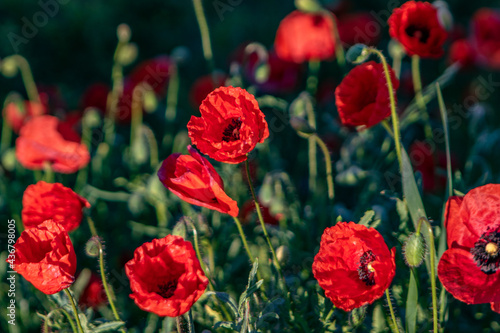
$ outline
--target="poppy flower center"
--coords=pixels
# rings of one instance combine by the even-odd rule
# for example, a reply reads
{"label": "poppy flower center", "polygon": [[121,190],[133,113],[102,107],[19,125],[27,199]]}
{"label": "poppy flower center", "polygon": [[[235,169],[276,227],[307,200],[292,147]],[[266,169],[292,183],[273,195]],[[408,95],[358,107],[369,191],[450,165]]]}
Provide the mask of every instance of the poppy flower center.
{"label": "poppy flower center", "polygon": [[371,264],[374,260],[375,262],[376,257],[371,250],[364,253],[360,258],[359,266],[357,270],[359,278],[362,281],[368,286],[371,286],[375,284],[375,270]]}
{"label": "poppy flower center", "polygon": [[240,139],[240,134],[239,132],[242,122],[239,118],[232,118],[230,123],[229,124],[225,129],[223,132],[223,135],[222,140],[226,142],[231,142],[236,141]]}
{"label": "poppy flower center", "polygon": [[498,231],[489,232],[482,235],[470,251],[478,267],[480,267],[481,271],[487,274],[492,274],[496,272],[500,267],[500,230],[496,230]]}
{"label": "poppy flower center", "polygon": [[165,284],[159,285],[158,288],[157,294],[166,299],[167,299],[173,296],[176,289],[177,283],[177,282],[175,279],[174,281],[170,281]]}
{"label": "poppy flower center", "polygon": [[426,43],[430,35],[430,33],[428,29],[424,27],[418,27],[413,25],[409,25],[405,30],[406,34],[417,39],[422,43]]}

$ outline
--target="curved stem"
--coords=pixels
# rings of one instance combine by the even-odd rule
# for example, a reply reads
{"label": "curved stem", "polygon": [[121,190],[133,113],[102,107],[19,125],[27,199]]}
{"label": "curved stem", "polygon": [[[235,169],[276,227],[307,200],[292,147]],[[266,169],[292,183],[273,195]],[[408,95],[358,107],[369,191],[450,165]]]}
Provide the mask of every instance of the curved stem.
{"label": "curved stem", "polygon": [[281,278],[283,277],[280,265],[268,234],[259,204],[253,186],[250,173],[248,159],[245,162],[247,177],[250,189],[254,202],[256,209],[257,214],[266,239],[272,253],[274,263],[279,274]]}
{"label": "curved stem", "polygon": [[[70,314],[65,310],[63,308],[59,308],[58,311],[62,312],[64,316],[68,319],[68,323],[69,322],[73,332],[75,333],[79,332],[78,331],[72,319],[71,318]],[[49,332],[49,330],[45,331],[48,332]],[[45,329],[45,324],[44,327]],[[47,328],[48,330],[48,327]]]}
{"label": "curved stem", "polygon": [[398,116],[396,110],[396,104],[392,82],[387,62],[383,54],[378,50],[373,48],[369,48],[369,51],[377,55],[380,59],[382,63],[386,80],[388,90],[389,94],[391,113],[395,146],[396,151],[401,172],[403,168],[402,160],[401,145],[400,138],[399,121]]}
{"label": "curved stem", "polygon": [[178,100],[179,82],[179,77],[178,72],[177,65],[174,65],[172,69],[172,73],[169,80],[167,91],[167,105],[165,115],[167,121],[170,122],[175,120],[176,116]]}
{"label": "curved stem", "polygon": [[23,57],[19,55],[12,55],[20,71],[23,82],[29,99],[31,101],[39,103],[41,102],[35,82],[32,73],[31,69],[27,60]]}
{"label": "curved stem", "polygon": [[250,260],[253,263],[255,260],[249,248],[246,237],[242,228],[242,227],[241,223],[237,217],[233,216],[233,218],[235,222],[237,227],[242,241],[245,249]]}
{"label": "curved stem", "polygon": [[330,156],[330,154],[326,145],[323,140],[320,139],[318,135],[314,134],[312,136],[314,137],[317,143],[321,149],[325,158],[326,174],[327,174],[328,196],[331,201],[332,200],[334,199],[334,188],[332,172],[332,164]]}
{"label": "curved stem", "polygon": [[193,4],[197,21],[199,26],[202,42],[204,57],[209,67],[211,73],[215,68],[210,38],[208,25],[206,19],[204,12],[203,6],[201,0],[193,0]]}
{"label": "curved stem", "polygon": [[335,50],[337,62],[339,66],[343,69],[344,69],[345,65],[345,54],[344,49],[342,45],[338,31],[337,21],[335,16],[331,13],[330,12],[325,10],[324,13],[326,13],[332,18],[333,24],[333,30],[332,32],[334,36],[335,42]]}
{"label": "curved stem", "polygon": [[150,151],[150,165],[152,169],[158,168],[157,167],[159,163],[158,154],[158,144],[153,131],[147,126],[143,124],[141,128],[142,129],[148,143],[148,144]]}
{"label": "curved stem", "polygon": [[387,300],[391,316],[393,327],[394,325],[393,331],[395,331],[399,333],[399,327],[398,327],[394,312],[391,299],[390,298],[389,289],[386,289],[385,293],[386,295]]}
{"label": "curved stem", "polygon": [[85,332],[82,327],[81,324],[78,314],[77,308],[74,300],[73,297],[69,291],[67,287],[64,291],[69,299],[72,307],[77,324],[79,329],[81,333],[83,333]]}

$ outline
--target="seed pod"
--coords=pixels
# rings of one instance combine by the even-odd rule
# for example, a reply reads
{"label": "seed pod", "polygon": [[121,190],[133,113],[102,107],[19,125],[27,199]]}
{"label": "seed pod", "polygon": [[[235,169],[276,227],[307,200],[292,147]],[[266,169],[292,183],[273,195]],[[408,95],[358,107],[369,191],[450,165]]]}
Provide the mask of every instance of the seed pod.
{"label": "seed pod", "polygon": [[409,236],[403,246],[403,252],[405,260],[407,265],[411,267],[417,267],[421,265],[426,254],[427,248],[425,241],[421,233],[417,234],[412,232]]}

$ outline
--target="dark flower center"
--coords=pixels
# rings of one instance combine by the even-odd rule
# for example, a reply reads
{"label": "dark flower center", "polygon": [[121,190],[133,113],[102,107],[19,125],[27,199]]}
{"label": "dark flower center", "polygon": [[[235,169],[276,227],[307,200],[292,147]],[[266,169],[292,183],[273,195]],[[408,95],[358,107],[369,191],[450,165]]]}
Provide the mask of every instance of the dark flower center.
{"label": "dark flower center", "polygon": [[170,281],[165,284],[159,285],[158,288],[157,294],[166,299],[171,298],[169,297],[173,296],[177,286],[177,280],[173,280],[175,281]]}
{"label": "dark flower center", "polygon": [[496,231],[487,232],[481,236],[474,246],[470,251],[478,267],[480,267],[481,271],[487,274],[493,274],[499,269],[500,265],[500,229]]}
{"label": "dark flower center", "polygon": [[406,34],[410,36],[411,37],[417,38],[421,43],[426,43],[430,35],[428,28],[424,27],[417,27],[419,26],[409,25],[405,30]]}
{"label": "dark flower center", "polygon": [[369,251],[365,252],[360,258],[360,260],[357,271],[358,271],[359,279],[363,281],[367,286],[371,286],[375,284],[375,271],[371,264],[376,258],[376,257],[370,249]]}
{"label": "dark flower center", "polygon": [[240,138],[240,134],[239,132],[242,122],[239,118],[232,118],[230,124],[224,129],[223,134],[222,140],[226,142],[230,142],[239,140]]}

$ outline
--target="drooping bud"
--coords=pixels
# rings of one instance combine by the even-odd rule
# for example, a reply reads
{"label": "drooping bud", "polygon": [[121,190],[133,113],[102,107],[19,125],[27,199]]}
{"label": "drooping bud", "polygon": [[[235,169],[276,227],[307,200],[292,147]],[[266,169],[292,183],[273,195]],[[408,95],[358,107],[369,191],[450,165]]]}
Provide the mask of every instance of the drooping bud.
{"label": "drooping bud", "polygon": [[85,253],[90,257],[95,258],[99,256],[100,250],[101,245],[99,237],[95,236],[88,240],[85,246]]}
{"label": "drooping bud", "polygon": [[318,1],[314,0],[295,0],[295,5],[297,9],[303,12],[312,13],[318,12],[322,10],[322,7]]}
{"label": "drooping bud", "polygon": [[119,41],[125,43],[129,42],[131,37],[131,30],[129,26],[127,24],[123,23],[117,27],[117,36]]}
{"label": "drooping bud", "polygon": [[10,56],[3,59],[2,60],[0,69],[3,75],[8,78],[11,78],[17,75],[18,70],[18,66],[16,61],[14,57]]}
{"label": "drooping bud", "polygon": [[349,48],[349,49],[346,54],[346,59],[350,62],[354,64],[358,64],[362,63],[367,60],[370,54],[369,49],[369,47],[363,44],[359,43],[358,43]]}
{"label": "drooping bud", "polygon": [[277,258],[280,264],[280,265],[284,265],[288,262],[290,255],[290,251],[288,247],[283,245],[282,245],[277,248],[276,253]]}
{"label": "drooping bud", "polygon": [[421,233],[411,233],[403,245],[403,252],[406,264],[411,267],[417,267],[421,265],[423,261],[426,254],[427,248],[425,241]]}

